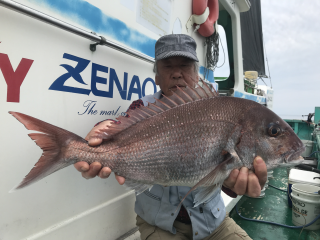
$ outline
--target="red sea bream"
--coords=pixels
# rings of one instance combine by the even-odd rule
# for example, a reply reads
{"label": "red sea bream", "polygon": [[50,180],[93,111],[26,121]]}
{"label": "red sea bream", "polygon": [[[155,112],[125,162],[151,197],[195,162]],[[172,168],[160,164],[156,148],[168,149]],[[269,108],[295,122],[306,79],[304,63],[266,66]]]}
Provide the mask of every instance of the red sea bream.
{"label": "red sea bream", "polygon": [[97,161],[111,169],[118,174],[126,178],[126,185],[138,194],[157,184],[168,186],[188,186],[201,189],[195,197],[196,204],[200,204],[210,197],[228,176],[231,170],[245,166],[252,169],[252,164],[255,157],[259,155],[265,160],[268,170],[280,166],[288,166],[299,164],[303,159],[299,156],[304,150],[303,144],[288,124],[273,112],[260,104],[249,100],[231,97],[221,97],[203,84],[203,86],[178,88],[171,97],[164,96],[153,104],[133,110],[127,111],[128,117],[118,117],[119,122],[97,133],[95,137],[102,137],[107,140],[97,147],[90,147],[85,139],[70,132],[24,114],[13,112],[9,112],[30,130],[39,131],[29,135],[44,152],[35,166],[17,187],[22,188],[39,180],[58,170],[80,161],[92,162]]}

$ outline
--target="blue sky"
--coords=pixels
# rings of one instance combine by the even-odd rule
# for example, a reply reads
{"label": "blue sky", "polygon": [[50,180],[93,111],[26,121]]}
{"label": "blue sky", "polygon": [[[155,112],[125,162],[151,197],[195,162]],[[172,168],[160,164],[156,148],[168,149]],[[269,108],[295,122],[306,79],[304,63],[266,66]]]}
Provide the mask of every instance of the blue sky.
{"label": "blue sky", "polygon": [[[320,0],[310,1],[286,0],[261,0],[262,6],[262,15],[263,31],[273,88],[275,92],[274,97],[274,111],[281,116],[285,118],[290,115],[305,115],[314,111],[314,106],[320,106],[320,41],[320,13],[319,15],[320,4]],[[270,86],[269,79],[265,82]]]}

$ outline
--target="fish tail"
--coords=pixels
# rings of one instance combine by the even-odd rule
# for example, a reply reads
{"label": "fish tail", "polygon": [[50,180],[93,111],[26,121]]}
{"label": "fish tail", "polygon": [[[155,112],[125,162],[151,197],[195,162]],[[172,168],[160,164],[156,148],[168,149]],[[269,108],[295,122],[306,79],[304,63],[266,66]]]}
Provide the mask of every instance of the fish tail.
{"label": "fish tail", "polygon": [[35,142],[43,151],[42,155],[38,161],[32,169],[26,176],[19,185],[10,191],[11,192],[25,187],[40,180],[41,179],[55,172],[72,164],[73,162],[72,160],[68,161],[65,157],[66,147],[70,141],[74,140],[77,141],[85,141],[84,139],[73,133],[40,120],[24,114],[16,112],[8,112],[12,115],[19,121],[29,130],[35,130],[41,133],[32,133],[28,134],[31,139],[35,141]]}

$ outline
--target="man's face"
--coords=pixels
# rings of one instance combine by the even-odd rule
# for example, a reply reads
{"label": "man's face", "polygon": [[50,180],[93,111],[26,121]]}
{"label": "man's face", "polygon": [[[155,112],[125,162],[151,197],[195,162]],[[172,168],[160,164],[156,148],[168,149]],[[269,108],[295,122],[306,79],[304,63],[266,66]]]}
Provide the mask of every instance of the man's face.
{"label": "man's face", "polygon": [[198,80],[198,75],[195,71],[194,61],[188,58],[182,57],[172,57],[164,59],[158,61],[157,64],[158,75],[155,76],[155,82],[160,88],[167,97],[172,95],[172,91],[176,91],[176,86],[185,87],[186,83],[194,87]]}

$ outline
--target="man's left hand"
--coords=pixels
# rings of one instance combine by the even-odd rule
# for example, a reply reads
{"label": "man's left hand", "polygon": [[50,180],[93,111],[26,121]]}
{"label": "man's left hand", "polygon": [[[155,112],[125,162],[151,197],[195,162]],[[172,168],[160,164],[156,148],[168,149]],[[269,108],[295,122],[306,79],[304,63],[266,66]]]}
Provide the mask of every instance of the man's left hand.
{"label": "man's left hand", "polygon": [[235,169],[231,172],[228,178],[224,181],[223,185],[239,195],[243,195],[246,194],[251,197],[257,197],[261,194],[261,190],[266,182],[267,180],[267,168],[265,163],[261,157],[257,156],[254,160],[253,165],[255,172],[252,171],[245,167],[243,167],[239,170]]}

